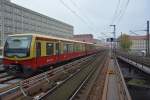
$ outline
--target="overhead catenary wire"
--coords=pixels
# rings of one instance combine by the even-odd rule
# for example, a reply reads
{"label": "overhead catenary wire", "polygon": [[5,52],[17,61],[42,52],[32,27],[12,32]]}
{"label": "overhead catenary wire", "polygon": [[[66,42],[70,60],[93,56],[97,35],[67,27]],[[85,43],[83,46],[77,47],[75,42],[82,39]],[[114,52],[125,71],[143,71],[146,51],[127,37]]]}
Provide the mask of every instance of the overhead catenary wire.
{"label": "overhead catenary wire", "polygon": [[131,34],[138,35],[140,35],[136,33],[131,30],[129,31]]}
{"label": "overhead catenary wire", "polygon": [[118,3],[117,3],[115,11],[111,20],[109,24],[108,24],[106,29],[108,29],[110,26],[111,25],[115,24],[115,20],[116,21],[118,17],[117,17],[120,13],[121,10],[119,9],[123,9],[119,7],[121,7],[121,0],[118,0]]}
{"label": "overhead catenary wire", "polygon": [[[95,30],[92,25],[91,27],[88,22],[83,18],[82,17],[81,15],[80,15],[74,10],[69,6],[62,0],[59,0],[62,5],[66,8],[77,17],[81,20],[79,21],[82,21],[85,25],[86,23],[86,26],[95,32]],[[107,36],[106,33],[105,36]]]}
{"label": "overhead catenary wire", "polygon": [[118,19],[117,23],[115,24],[119,24],[123,17],[126,11],[129,4],[130,0],[127,0],[127,1],[123,10]]}
{"label": "overhead catenary wire", "polygon": [[123,11],[123,8],[124,10],[126,0],[121,1],[123,2],[120,1],[120,6],[119,4],[118,10],[116,15],[115,20],[113,24],[117,24],[116,23],[118,20]]}
{"label": "overhead catenary wire", "polygon": [[126,2],[122,1],[121,3],[121,0],[118,0],[118,2],[115,12],[113,16],[113,18],[111,22],[111,24],[117,24],[115,25],[119,24],[124,15],[129,4],[130,0],[124,1]]}
{"label": "overhead catenary wire", "polygon": [[[79,12],[83,15],[84,19],[85,17],[87,21],[90,22],[91,25],[94,26],[96,26],[94,24],[89,17],[84,14],[86,13],[83,13],[82,9],[79,8],[76,3],[72,0],[70,0],[73,5],[79,10],[77,11],[81,11]],[[104,35],[106,37],[110,37],[108,36],[103,32],[100,32],[100,34]],[[93,26],[93,28],[94,28],[94,27]],[[107,31],[107,33],[108,33],[108,32]],[[96,34],[96,33],[95,32],[95,34]]]}
{"label": "overhead catenary wire", "polygon": [[90,24],[94,25],[94,24],[89,17],[85,14],[81,8],[79,8],[77,4],[72,0],[69,1],[73,4],[71,5],[75,5],[73,6],[77,8],[77,9],[83,16]]}
{"label": "overhead catenary wire", "polygon": [[121,0],[118,0],[118,2],[114,13],[113,17],[111,21],[111,24],[110,25],[114,23],[115,19],[117,16],[118,10],[120,6],[121,2]]}
{"label": "overhead catenary wire", "polygon": [[114,14],[110,25],[117,25],[118,26],[124,15],[126,11],[129,4],[130,0],[122,0],[124,1],[118,0],[117,6]]}
{"label": "overhead catenary wire", "polygon": [[81,21],[85,24],[86,24],[87,27],[93,30],[94,29],[90,26],[88,24],[85,20],[84,18],[83,18],[75,11],[62,0],[59,0],[67,9],[77,17],[81,20],[79,21]]}
{"label": "overhead catenary wire", "polygon": [[77,11],[72,10],[63,0],[59,0],[64,6],[65,7],[72,13],[77,17],[85,24],[87,24],[85,20],[79,15],[75,12]]}

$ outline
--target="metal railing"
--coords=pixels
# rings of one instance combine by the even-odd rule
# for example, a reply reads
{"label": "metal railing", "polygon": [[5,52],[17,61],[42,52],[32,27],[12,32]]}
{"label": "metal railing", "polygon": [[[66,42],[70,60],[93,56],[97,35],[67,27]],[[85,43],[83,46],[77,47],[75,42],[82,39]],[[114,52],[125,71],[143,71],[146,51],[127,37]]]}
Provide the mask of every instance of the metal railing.
{"label": "metal railing", "polygon": [[132,100],[127,87],[125,81],[121,70],[118,63],[117,59],[115,59],[115,62],[114,62],[116,66],[114,67],[116,67],[115,70],[117,75],[116,75],[118,79],[119,83],[118,81],[119,84],[118,87],[119,85],[118,89],[119,87],[120,95],[120,100]]}

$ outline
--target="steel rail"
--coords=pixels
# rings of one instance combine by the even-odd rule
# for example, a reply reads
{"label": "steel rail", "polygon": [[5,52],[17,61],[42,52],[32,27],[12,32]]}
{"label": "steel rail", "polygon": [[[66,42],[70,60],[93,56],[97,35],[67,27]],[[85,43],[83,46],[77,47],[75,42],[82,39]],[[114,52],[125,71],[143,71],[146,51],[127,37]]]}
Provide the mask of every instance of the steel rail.
{"label": "steel rail", "polygon": [[45,79],[45,75],[47,77],[52,77],[52,74],[55,75],[66,70],[66,71],[72,69],[73,65],[77,64],[81,64],[81,62],[88,60],[91,56],[87,58],[83,58],[78,61],[76,61],[66,65],[64,65],[55,69],[48,71],[36,76],[30,78],[25,80],[21,81],[22,86],[25,87],[30,86],[44,79]]}
{"label": "steel rail", "polygon": [[[88,90],[90,91],[86,91],[86,92],[82,94],[85,94],[83,98],[86,100],[89,96],[92,91],[93,86],[94,88],[94,83],[95,83],[97,79],[99,74],[100,74],[100,70],[101,72],[103,68],[106,62],[105,62],[107,57],[105,54],[103,58],[102,56],[103,59],[101,64],[99,65],[102,66],[97,69],[96,67],[94,70],[91,71],[91,72],[82,83],[78,88],[69,99],[70,100],[74,100],[77,96],[79,100],[79,97],[76,95],[83,95],[81,94],[80,93],[80,92],[84,86],[85,89],[87,86],[86,84],[90,82],[88,81],[93,81],[89,84],[91,85],[87,85],[91,87],[87,87],[90,88]],[[89,79],[94,78],[91,80]],[[96,62],[95,65],[97,64]]]}
{"label": "steel rail", "polygon": [[58,88],[62,86],[64,84],[69,80],[73,78],[73,77],[79,73],[84,69],[88,66],[86,65],[88,65],[95,59],[93,58],[94,59],[90,61],[85,64],[83,65],[85,66],[83,66],[75,72],[68,77],[64,80],[62,81],[57,85],[53,88],[51,89],[41,97],[38,99],[42,99],[41,100],[50,94]]}
{"label": "steel rail", "polygon": [[[44,80],[45,80],[49,81],[49,77],[53,78],[51,77],[53,76],[52,73],[55,74],[57,74],[61,72],[65,73],[64,72],[65,69],[67,72],[67,69],[70,70],[73,66],[74,65],[77,63],[81,62],[86,61],[92,57],[94,55],[90,56],[89,56],[85,58],[80,59],[80,60],[72,62],[71,64],[63,65],[62,67],[54,69],[55,70],[48,71],[41,74],[33,77],[26,80],[24,80],[20,82],[19,81],[20,85],[17,85],[19,86],[12,88],[14,89],[11,89],[6,92],[0,93],[0,98],[1,98],[14,92],[15,90],[15,92],[19,90],[19,87],[24,95],[25,97],[26,95],[25,91],[29,89],[26,88],[29,88],[34,85]],[[72,67],[70,67],[71,65]]]}
{"label": "steel rail", "polygon": [[[85,65],[83,66],[85,66],[81,71],[81,69],[73,74],[64,81],[62,82],[53,89],[48,91],[44,96],[40,97],[41,100],[46,98],[50,96],[52,96],[51,99],[53,100],[54,98],[57,99],[62,97],[60,96],[59,97],[55,95],[59,95],[57,92],[60,92],[60,89],[64,88],[66,88],[62,86],[66,86],[66,85],[71,83],[69,82],[75,80],[78,76],[78,81],[76,79],[76,81],[74,84],[73,88],[70,88],[71,89],[70,92],[67,90],[69,93],[70,94],[66,94],[64,95],[66,96],[62,95],[64,97],[62,99],[66,98],[67,100],[68,98],[68,97],[72,95],[72,90],[73,92],[75,88],[76,90],[76,86],[78,86],[78,84],[82,84],[83,81],[89,78],[87,77],[88,76],[90,77],[89,74],[91,74],[95,68],[93,70],[93,65],[94,65],[96,61],[93,62],[94,58],[92,61],[92,62],[93,63],[89,62]],[[78,75],[82,75],[84,71],[86,71],[87,70],[86,74],[85,73],[82,77],[82,79],[81,76]],[[79,79],[81,79],[80,82],[79,80]],[[69,87],[66,87],[67,88],[69,89]],[[79,83],[76,83],[78,82],[79,81]],[[59,94],[61,95],[62,93]],[[86,77],[85,75],[86,75],[87,75]]]}

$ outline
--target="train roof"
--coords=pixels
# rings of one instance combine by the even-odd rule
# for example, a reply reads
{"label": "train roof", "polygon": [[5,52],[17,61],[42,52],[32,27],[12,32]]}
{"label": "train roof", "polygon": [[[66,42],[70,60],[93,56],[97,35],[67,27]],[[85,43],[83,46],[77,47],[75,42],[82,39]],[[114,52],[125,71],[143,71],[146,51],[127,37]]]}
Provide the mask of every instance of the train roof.
{"label": "train roof", "polygon": [[87,42],[79,41],[68,39],[57,37],[49,35],[48,36],[39,34],[31,33],[26,33],[24,34],[20,34],[8,35],[11,36],[18,36],[31,35],[36,37],[47,38],[51,38],[52,39],[65,41],[72,42],[81,43],[92,44],[94,43]]}

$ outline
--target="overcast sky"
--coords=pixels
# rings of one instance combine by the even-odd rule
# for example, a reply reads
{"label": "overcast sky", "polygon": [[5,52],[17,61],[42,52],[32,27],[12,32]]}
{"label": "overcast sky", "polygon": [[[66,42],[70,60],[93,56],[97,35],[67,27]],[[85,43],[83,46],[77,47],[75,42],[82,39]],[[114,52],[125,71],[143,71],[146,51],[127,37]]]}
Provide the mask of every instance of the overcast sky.
{"label": "overcast sky", "polygon": [[[74,34],[86,34],[86,33],[95,35],[94,36],[94,37],[99,38],[103,37],[104,38],[107,36],[111,36],[110,32],[114,30],[108,25],[112,24],[116,24],[117,26],[117,35],[121,34],[120,33],[120,32],[129,33],[129,30],[138,30],[145,29],[146,27],[146,21],[150,19],[150,11],[149,13],[150,8],[149,3],[150,5],[150,0],[12,0],[11,1],[22,6],[33,10],[46,15],[53,18],[57,19],[74,26]],[[118,16],[122,16],[120,20],[120,22]],[[102,32],[106,34],[107,35],[102,35]],[[146,32],[141,32],[142,35]],[[128,1],[129,1],[128,7],[127,4]],[[117,13],[114,15],[115,11]],[[116,5],[121,4],[118,6]],[[120,3],[117,2],[121,1],[120,2]],[[115,9],[118,8],[117,10]],[[114,20],[116,21],[111,21]]]}

